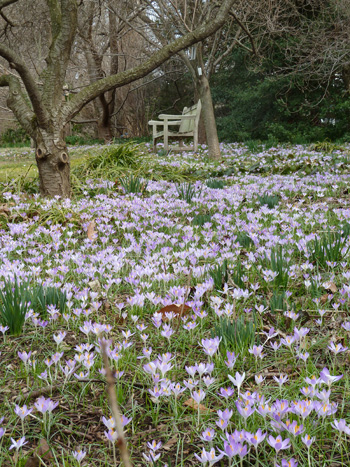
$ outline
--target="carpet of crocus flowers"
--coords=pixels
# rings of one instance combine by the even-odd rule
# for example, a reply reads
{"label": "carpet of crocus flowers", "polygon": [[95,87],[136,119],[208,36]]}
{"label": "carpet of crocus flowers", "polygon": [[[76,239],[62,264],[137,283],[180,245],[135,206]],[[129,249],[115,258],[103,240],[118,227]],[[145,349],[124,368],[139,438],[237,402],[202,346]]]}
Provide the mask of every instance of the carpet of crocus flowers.
{"label": "carpet of crocus flowers", "polygon": [[[64,310],[51,303],[43,313],[29,303],[23,331],[12,336],[3,321],[0,327],[0,466],[46,465],[83,466],[119,465],[118,436],[108,403],[100,342],[105,341],[131,460],[134,466],[270,466],[289,467],[350,465],[349,445],[350,429],[349,344],[350,322],[350,228],[349,172],[350,148],[344,147],[329,153],[301,146],[262,148],[253,153],[241,144],[222,145],[222,160],[211,163],[203,146],[200,154],[170,154],[156,163],[202,174],[191,185],[191,199],[183,199],[178,183],[150,179],[143,193],[128,193],[114,180],[88,180],[82,192],[70,199],[47,199],[13,189],[13,184],[2,184],[0,198],[0,288],[10,281],[58,289],[65,297]],[[214,175],[223,185],[215,188],[207,180]],[[215,277],[226,265],[221,284]]]}

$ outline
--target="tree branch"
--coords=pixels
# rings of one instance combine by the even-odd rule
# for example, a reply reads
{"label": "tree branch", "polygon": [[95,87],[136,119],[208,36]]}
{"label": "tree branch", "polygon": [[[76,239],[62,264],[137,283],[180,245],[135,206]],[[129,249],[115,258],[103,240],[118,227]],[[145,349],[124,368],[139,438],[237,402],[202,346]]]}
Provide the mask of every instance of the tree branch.
{"label": "tree branch", "polygon": [[143,63],[123,72],[105,78],[88,86],[73,97],[70,102],[65,103],[62,108],[63,117],[66,123],[73,118],[86,104],[105,92],[132,82],[145,76],[161,65],[168,59],[182,50],[196,43],[201,41],[212,34],[224,24],[227,19],[228,13],[235,0],[223,0],[221,5],[215,18],[182,37],[172,42],[155,53],[147,60]]}
{"label": "tree branch", "polygon": [[77,5],[75,0],[46,0],[49,7],[53,34],[52,41],[50,45],[49,52],[47,59],[47,67],[43,74],[42,78],[44,83],[43,99],[48,102],[49,106],[57,107],[62,99],[62,87],[64,84],[67,66],[70,58],[72,45],[76,34],[77,24]]}
{"label": "tree branch", "polygon": [[46,126],[48,121],[48,116],[46,111],[42,104],[41,97],[39,90],[28,68],[17,54],[12,50],[2,43],[0,43],[0,55],[8,61],[11,68],[16,70],[19,74],[22,80],[27,92],[31,102],[38,121],[39,125]]}
{"label": "tree branch", "polygon": [[247,35],[248,37],[252,47],[251,50],[242,44],[237,40],[237,41],[240,45],[240,46],[244,48],[255,55],[257,55],[257,52],[254,40],[252,36],[246,27],[235,14],[231,11],[229,14],[233,17],[236,22]]}
{"label": "tree branch", "polygon": [[33,137],[35,133],[35,116],[33,112],[28,105],[23,94],[21,87],[20,82],[18,78],[12,75],[0,75],[0,87],[9,87],[9,95],[7,100],[7,104],[9,108],[10,108],[21,125],[25,129],[29,135]]}

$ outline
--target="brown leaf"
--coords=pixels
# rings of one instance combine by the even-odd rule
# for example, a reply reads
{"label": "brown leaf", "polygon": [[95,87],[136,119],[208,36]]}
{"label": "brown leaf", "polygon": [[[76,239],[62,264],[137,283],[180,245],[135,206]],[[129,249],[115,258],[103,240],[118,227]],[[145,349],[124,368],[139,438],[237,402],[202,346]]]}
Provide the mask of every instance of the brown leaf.
{"label": "brown leaf", "polygon": [[191,310],[192,312],[192,308],[187,305],[180,305],[172,304],[164,307],[157,311],[163,315],[163,319],[165,318],[166,320],[166,313],[172,312],[175,316],[174,315],[175,318],[180,317],[187,315]]}
{"label": "brown leaf", "polygon": [[332,282],[327,282],[324,284],[324,288],[329,291],[333,293],[333,294],[337,292],[337,290],[338,290],[336,285]]}
{"label": "brown leaf", "polygon": [[8,217],[10,214],[10,209],[5,205],[0,205],[0,215],[4,215]]}
{"label": "brown leaf", "polygon": [[27,460],[25,464],[25,467],[40,467],[42,464],[40,460],[41,459],[47,462],[53,459],[53,455],[47,442],[43,437],[39,442],[38,446],[34,449],[32,454]]}
{"label": "brown leaf", "polygon": [[324,294],[326,295],[321,296],[320,301],[323,306],[327,301],[328,299],[328,294]]}
{"label": "brown leaf", "polygon": [[87,231],[87,236],[89,240],[93,242],[97,237],[97,235],[95,229],[96,224],[94,220],[89,224]]}
{"label": "brown leaf", "polygon": [[163,445],[163,449],[168,450],[170,450],[172,446],[176,444],[178,439],[178,437],[176,434],[175,436],[171,438]]}
{"label": "brown leaf", "polygon": [[192,398],[189,398],[189,399],[185,401],[183,405],[191,408],[197,412],[199,407],[199,411],[203,413],[212,412],[215,410],[211,409],[210,409],[201,404],[197,405],[199,404]]}

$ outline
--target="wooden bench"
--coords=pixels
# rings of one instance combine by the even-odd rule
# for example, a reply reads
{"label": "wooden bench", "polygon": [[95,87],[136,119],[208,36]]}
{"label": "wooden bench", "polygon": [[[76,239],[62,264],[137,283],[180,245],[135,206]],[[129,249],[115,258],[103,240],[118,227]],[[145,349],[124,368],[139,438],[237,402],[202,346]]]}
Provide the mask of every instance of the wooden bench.
{"label": "wooden bench", "polygon": [[[169,149],[169,139],[175,139],[179,140],[179,147],[171,147],[172,150],[177,151],[182,151],[189,150],[189,147],[183,145],[183,139],[185,138],[192,137],[194,143],[193,150],[197,152],[198,144],[198,127],[201,109],[201,102],[199,99],[198,103],[191,107],[183,109],[182,115],[172,115],[162,114],[157,117],[161,120],[159,121],[152,120],[147,123],[152,126],[153,134],[153,150],[156,151],[157,138],[163,138],[164,142],[164,148],[167,152]],[[178,130],[171,128],[178,126]],[[159,126],[161,130],[157,130]]]}

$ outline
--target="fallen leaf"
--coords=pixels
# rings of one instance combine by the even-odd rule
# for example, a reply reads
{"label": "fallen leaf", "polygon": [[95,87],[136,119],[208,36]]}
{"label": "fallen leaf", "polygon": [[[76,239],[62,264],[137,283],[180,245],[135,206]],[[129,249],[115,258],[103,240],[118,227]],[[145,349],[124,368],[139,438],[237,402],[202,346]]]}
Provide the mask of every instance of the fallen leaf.
{"label": "fallen leaf", "polygon": [[198,404],[193,398],[189,398],[189,399],[185,401],[183,405],[191,408],[196,411],[198,411],[199,408],[199,411],[203,413],[212,412],[215,410],[211,409],[210,409],[201,404],[198,405]]}
{"label": "fallen leaf", "polygon": [[181,317],[188,314],[192,309],[190,306],[186,305],[180,305],[172,304],[164,307],[157,311],[163,315],[163,319],[165,318],[166,320],[166,313],[170,313],[171,311],[175,316],[173,317]]}
{"label": "fallen leaf", "polygon": [[328,299],[328,294],[324,294],[326,295],[321,296],[320,301],[323,306],[327,301]]}
{"label": "fallen leaf", "polygon": [[332,293],[336,293],[337,291],[338,290],[336,285],[332,282],[327,282],[323,284],[325,289],[331,291]]}
{"label": "fallen leaf", "polygon": [[97,237],[97,235],[95,229],[96,224],[94,220],[89,224],[87,231],[87,236],[89,240],[93,242]]}
{"label": "fallen leaf", "polygon": [[43,437],[39,442],[38,446],[32,451],[32,454],[27,460],[24,467],[39,467],[43,464],[42,463],[40,459],[47,462],[53,459],[53,455],[47,442]]}
{"label": "fallen leaf", "polygon": [[163,449],[168,450],[170,450],[172,446],[176,444],[178,440],[178,436],[177,435],[171,438],[163,445]]}

